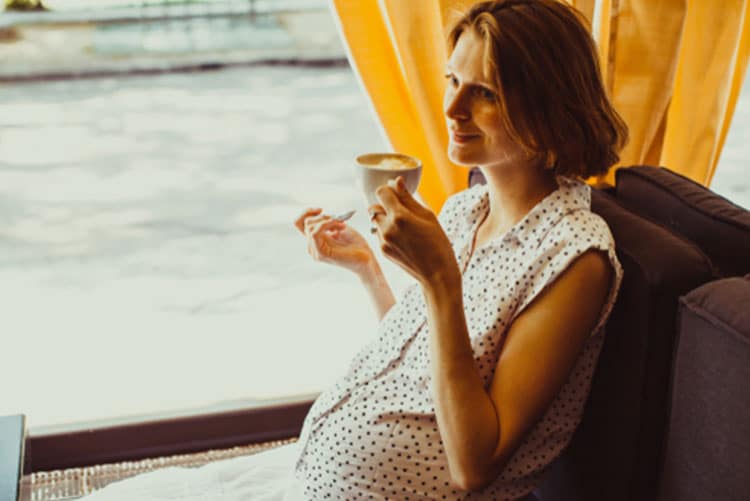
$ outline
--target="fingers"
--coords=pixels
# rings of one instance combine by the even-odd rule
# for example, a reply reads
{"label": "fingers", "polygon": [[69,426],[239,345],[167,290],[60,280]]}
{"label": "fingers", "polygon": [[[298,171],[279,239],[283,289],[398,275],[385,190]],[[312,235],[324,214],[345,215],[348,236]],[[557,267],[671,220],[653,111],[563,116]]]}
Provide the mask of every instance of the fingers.
{"label": "fingers", "polygon": [[392,187],[399,199],[403,201],[402,197],[406,196],[410,198],[410,194],[406,186],[403,176],[399,176],[396,178],[388,181],[388,186]]}
{"label": "fingers", "polygon": [[368,210],[372,227],[371,231],[378,234],[378,239],[380,243],[380,249],[383,255],[395,263],[405,268],[411,273],[410,267],[407,263],[409,262],[404,251],[386,235],[386,225],[385,221],[386,217],[385,211],[381,205],[373,205]]}
{"label": "fingers", "polygon": [[[313,216],[306,220],[305,233],[307,237],[307,245],[308,253],[313,257],[318,260],[324,257],[329,257],[330,251],[330,241],[327,240],[326,236],[334,236],[335,230],[342,230],[346,227],[345,223],[339,221],[326,216]],[[330,231],[332,235],[326,235]]]}
{"label": "fingers", "polygon": [[386,210],[381,204],[375,204],[368,207],[367,211],[371,222],[375,222],[376,218],[380,216],[386,216]]}
{"label": "fingers", "polygon": [[395,210],[401,203],[399,198],[394,188],[391,184],[391,180],[389,182],[378,187],[375,191],[376,197],[384,207],[390,211]]}
{"label": "fingers", "polygon": [[403,205],[396,193],[396,188],[390,180],[389,182],[377,188],[375,194],[381,204],[377,204],[373,205],[368,208],[371,224],[371,233],[378,232],[381,242],[383,238],[383,230],[382,226],[386,219],[394,219],[396,215],[401,214]]}
{"label": "fingers", "polygon": [[405,183],[403,176],[399,176],[395,179],[390,180],[379,188],[374,192],[383,205],[390,211],[395,211],[400,206],[405,208],[410,212],[418,212],[425,209],[420,203],[416,201],[409,191]]}
{"label": "fingers", "polygon": [[299,233],[305,234],[305,221],[309,218],[317,215],[322,212],[322,208],[309,208],[304,211],[302,215],[297,218],[294,223],[295,227],[301,232]]}
{"label": "fingers", "polygon": [[315,237],[322,232],[329,229],[341,228],[345,227],[345,223],[336,220],[327,215],[321,214],[322,215],[312,216],[306,219],[304,225],[304,234],[309,237]]}

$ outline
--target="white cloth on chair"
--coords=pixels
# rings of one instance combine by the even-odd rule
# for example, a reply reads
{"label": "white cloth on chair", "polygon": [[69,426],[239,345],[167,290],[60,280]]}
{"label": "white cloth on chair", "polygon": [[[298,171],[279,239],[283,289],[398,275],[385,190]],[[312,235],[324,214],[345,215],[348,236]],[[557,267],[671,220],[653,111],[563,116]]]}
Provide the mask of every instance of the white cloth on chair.
{"label": "white cloth on chair", "polygon": [[294,465],[298,452],[298,443],[292,443],[251,455],[232,458],[213,462],[197,468],[175,467],[164,468],[112,483],[84,498],[87,501],[113,501],[118,500],[157,501],[175,500],[188,501],[300,501],[304,500],[292,475]]}

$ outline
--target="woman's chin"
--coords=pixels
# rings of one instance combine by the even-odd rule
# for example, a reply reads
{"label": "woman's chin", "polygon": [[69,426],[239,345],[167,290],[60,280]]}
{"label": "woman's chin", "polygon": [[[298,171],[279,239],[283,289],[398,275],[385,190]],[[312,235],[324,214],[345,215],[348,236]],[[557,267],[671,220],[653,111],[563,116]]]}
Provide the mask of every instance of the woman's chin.
{"label": "woman's chin", "polygon": [[460,166],[471,167],[478,163],[469,155],[460,148],[450,144],[448,148],[448,157],[452,163]]}

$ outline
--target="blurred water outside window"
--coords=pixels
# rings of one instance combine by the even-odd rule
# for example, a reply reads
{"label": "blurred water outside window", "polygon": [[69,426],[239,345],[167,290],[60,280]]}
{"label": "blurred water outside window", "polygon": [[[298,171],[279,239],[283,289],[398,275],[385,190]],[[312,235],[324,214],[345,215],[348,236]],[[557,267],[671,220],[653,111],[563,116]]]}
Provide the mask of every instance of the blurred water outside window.
{"label": "blurred water outside window", "polygon": [[[198,4],[207,15],[183,15],[184,4],[166,6],[178,19],[136,21],[144,7],[0,14],[4,31],[16,30],[0,47],[3,104],[0,116],[0,292],[4,305],[4,337],[13,349],[2,351],[0,413],[27,412],[31,428],[78,421],[197,408],[243,406],[249,401],[317,392],[344,370],[350,357],[374,332],[376,318],[358,281],[346,272],[312,261],[291,222],[307,206],[318,205],[333,213],[356,207],[353,226],[367,229],[364,205],[354,185],[353,159],[358,153],[386,148],[373,117],[349,67],[325,1]],[[171,72],[171,68],[215,68],[224,64],[226,70]],[[404,274],[384,263],[397,287]],[[255,13],[225,14],[252,5]],[[95,78],[62,78],[66,76],[99,75]]]}
{"label": "blurred water outside window", "polygon": [[[194,409],[217,410],[319,391],[345,370],[351,356],[373,336],[377,318],[360,283],[346,272],[312,260],[291,221],[307,206],[319,206],[330,212],[358,209],[351,223],[375,245],[353,174],[353,159],[358,153],[388,149],[368,104],[348,64],[325,0],[256,0],[194,1],[46,0],[47,11],[0,13],[0,291],[3,307],[3,348],[0,366],[0,414],[26,412],[32,431],[70,423]],[[743,206],[750,207],[750,185],[741,173],[750,143],[750,93],[743,92],[712,188]],[[382,264],[397,293],[412,283],[405,273],[380,255]]]}

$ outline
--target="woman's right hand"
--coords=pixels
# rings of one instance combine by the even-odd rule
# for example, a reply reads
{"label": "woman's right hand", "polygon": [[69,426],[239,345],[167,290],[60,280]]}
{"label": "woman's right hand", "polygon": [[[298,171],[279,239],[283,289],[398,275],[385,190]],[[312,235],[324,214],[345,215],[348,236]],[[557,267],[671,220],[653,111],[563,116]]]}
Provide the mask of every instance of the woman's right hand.
{"label": "woman's right hand", "polygon": [[308,247],[308,253],[316,260],[343,267],[358,275],[362,275],[375,258],[370,246],[362,235],[344,222],[338,221],[323,213],[321,208],[309,208],[294,223],[296,227],[307,239]]}

